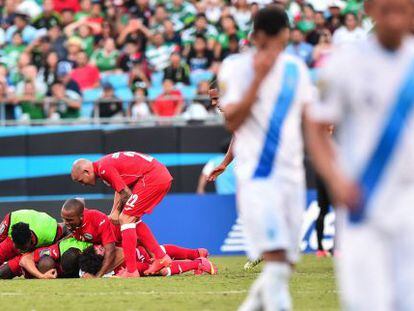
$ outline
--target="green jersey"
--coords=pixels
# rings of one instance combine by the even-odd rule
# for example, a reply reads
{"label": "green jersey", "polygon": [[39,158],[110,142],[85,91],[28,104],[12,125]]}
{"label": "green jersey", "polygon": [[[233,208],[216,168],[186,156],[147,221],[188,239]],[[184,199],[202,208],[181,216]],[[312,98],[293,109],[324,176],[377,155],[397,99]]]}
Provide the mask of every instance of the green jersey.
{"label": "green jersey", "polygon": [[13,225],[22,222],[28,224],[30,229],[35,235],[37,239],[36,247],[40,247],[50,245],[54,243],[57,233],[57,229],[58,225],[56,220],[47,214],[43,212],[39,212],[34,210],[27,210],[23,209],[10,213],[10,222],[8,234],[11,238],[11,233]]}
{"label": "green jersey", "polygon": [[71,248],[74,248],[79,250],[82,252],[87,248],[93,245],[92,243],[77,240],[74,238],[69,238],[59,241],[59,251],[61,256],[68,250]]}

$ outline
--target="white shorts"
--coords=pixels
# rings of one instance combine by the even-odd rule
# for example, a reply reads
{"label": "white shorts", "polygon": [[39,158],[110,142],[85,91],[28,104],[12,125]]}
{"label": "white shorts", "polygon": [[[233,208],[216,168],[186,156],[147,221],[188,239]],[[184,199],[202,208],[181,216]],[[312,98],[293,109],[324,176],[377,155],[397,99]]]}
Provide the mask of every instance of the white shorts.
{"label": "white shorts", "polygon": [[[414,213],[407,210],[406,217],[400,217],[391,229],[384,214],[384,225],[369,219],[362,223],[357,225],[349,223],[346,213],[342,210],[337,210],[337,248],[340,254],[336,260],[336,266],[342,302],[344,310],[374,310],[378,311],[399,310],[414,310]],[[390,215],[395,210],[397,206],[390,206]]]}
{"label": "white shorts", "polygon": [[237,204],[245,235],[248,256],[253,260],[258,259],[265,251],[282,250],[287,251],[288,260],[293,263],[297,262],[299,258],[300,248],[300,240],[302,220],[306,201],[304,183],[281,182],[270,179],[253,179],[251,180],[238,182],[237,199]]}

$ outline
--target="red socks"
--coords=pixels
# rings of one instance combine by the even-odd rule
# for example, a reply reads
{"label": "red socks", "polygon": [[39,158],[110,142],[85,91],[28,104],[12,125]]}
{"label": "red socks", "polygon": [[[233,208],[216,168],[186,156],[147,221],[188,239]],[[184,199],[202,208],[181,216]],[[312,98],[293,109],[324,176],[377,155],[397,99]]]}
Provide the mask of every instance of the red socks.
{"label": "red socks", "polygon": [[176,260],[172,262],[170,267],[169,268],[171,272],[171,275],[180,274],[188,271],[195,270],[198,268],[199,263],[198,261],[180,260]]}
{"label": "red socks", "polygon": [[199,253],[197,249],[190,249],[169,244],[164,244],[166,245],[163,245],[167,254],[173,259],[188,259],[192,260],[200,257]]}
{"label": "red socks", "polygon": [[124,261],[128,272],[135,272],[137,269],[137,261],[136,254],[137,240],[136,223],[131,223],[127,224],[121,225],[122,245],[124,256]]}
{"label": "red socks", "polygon": [[155,259],[159,259],[163,258],[166,254],[165,253],[160,246],[152,233],[150,229],[144,222],[140,221],[140,222],[136,224],[136,235],[142,244],[148,251],[154,255]]}

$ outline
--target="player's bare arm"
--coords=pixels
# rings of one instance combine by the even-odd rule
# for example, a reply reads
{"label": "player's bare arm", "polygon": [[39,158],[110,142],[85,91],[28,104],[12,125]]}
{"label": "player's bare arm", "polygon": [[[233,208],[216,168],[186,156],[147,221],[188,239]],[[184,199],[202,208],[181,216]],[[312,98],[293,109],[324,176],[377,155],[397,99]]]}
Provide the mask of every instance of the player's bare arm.
{"label": "player's bare arm", "polygon": [[23,256],[22,257],[20,261],[20,266],[26,270],[29,274],[38,279],[53,279],[57,278],[57,273],[56,269],[52,269],[44,273],[41,273],[36,266],[33,253],[30,253]]}
{"label": "player's bare arm", "polygon": [[315,122],[308,117],[305,117],[305,131],[307,147],[310,153],[314,167],[328,184],[332,193],[334,202],[338,205],[344,205],[350,208],[354,207],[358,204],[359,196],[359,190],[357,185],[353,182],[349,180],[345,176],[340,170],[337,165],[335,148],[332,141],[331,135],[327,129],[329,128],[330,124],[324,123],[319,123]]}
{"label": "player's bare arm", "polygon": [[97,273],[96,277],[101,277],[107,273],[107,272],[112,271],[111,269],[113,266],[114,261],[115,257],[115,245],[114,243],[111,243],[104,245],[104,258],[101,270]]}
{"label": "player's bare arm", "polygon": [[122,211],[124,206],[132,194],[131,190],[127,187],[124,188],[124,189],[119,192],[115,192],[114,200],[112,209],[110,214],[109,217],[110,218],[112,223],[116,225],[119,225],[119,216]]}
{"label": "player's bare arm", "polygon": [[233,151],[233,143],[234,139],[232,138],[229,146],[225,156],[223,160],[212,172],[208,177],[207,180],[210,182],[212,182],[216,180],[218,176],[222,174],[226,169],[228,165],[232,162],[234,158]]}
{"label": "player's bare arm", "polygon": [[227,128],[233,132],[237,130],[251,113],[251,109],[257,98],[258,92],[263,81],[273,66],[281,50],[280,46],[275,44],[270,44],[262,49],[257,51],[254,57],[254,69],[255,73],[249,87],[243,96],[241,101],[239,103],[229,104],[224,107],[223,111],[226,122]]}

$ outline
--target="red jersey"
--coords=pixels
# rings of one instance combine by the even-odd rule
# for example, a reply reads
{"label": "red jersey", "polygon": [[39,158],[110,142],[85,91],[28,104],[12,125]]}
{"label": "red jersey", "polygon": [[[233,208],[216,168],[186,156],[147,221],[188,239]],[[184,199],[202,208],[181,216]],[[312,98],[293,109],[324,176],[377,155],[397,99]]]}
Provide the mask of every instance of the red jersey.
{"label": "red jersey", "polygon": [[105,156],[99,160],[93,163],[95,174],[104,181],[107,185],[111,187],[117,192],[119,192],[127,186],[131,187],[136,184],[138,180],[143,180],[146,184],[157,185],[171,182],[172,177],[166,167],[151,156],[136,152],[126,151],[124,152],[118,152],[111,154]]}
{"label": "red jersey", "polygon": [[183,99],[181,92],[177,90],[173,90],[168,94],[162,94],[157,97],[154,101],[152,107],[156,115],[161,116],[167,117],[176,115],[177,113],[177,106],[182,105]]}
{"label": "red jersey", "polygon": [[54,260],[57,261],[61,260],[60,259],[60,253],[59,244],[57,243],[54,244],[46,247],[42,247],[37,249],[33,252],[33,258],[35,263],[38,263],[43,256],[48,256]]}
{"label": "red jersey", "polygon": [[107,215],[97,210],[90,210],[85,208],[83,216],[83,222],[81,226],[72,232],[75,239],[88,242],[95,244],[101,244],[104,246],[108,244],[116,242],[113,229],[113,225],[109,219]]}

